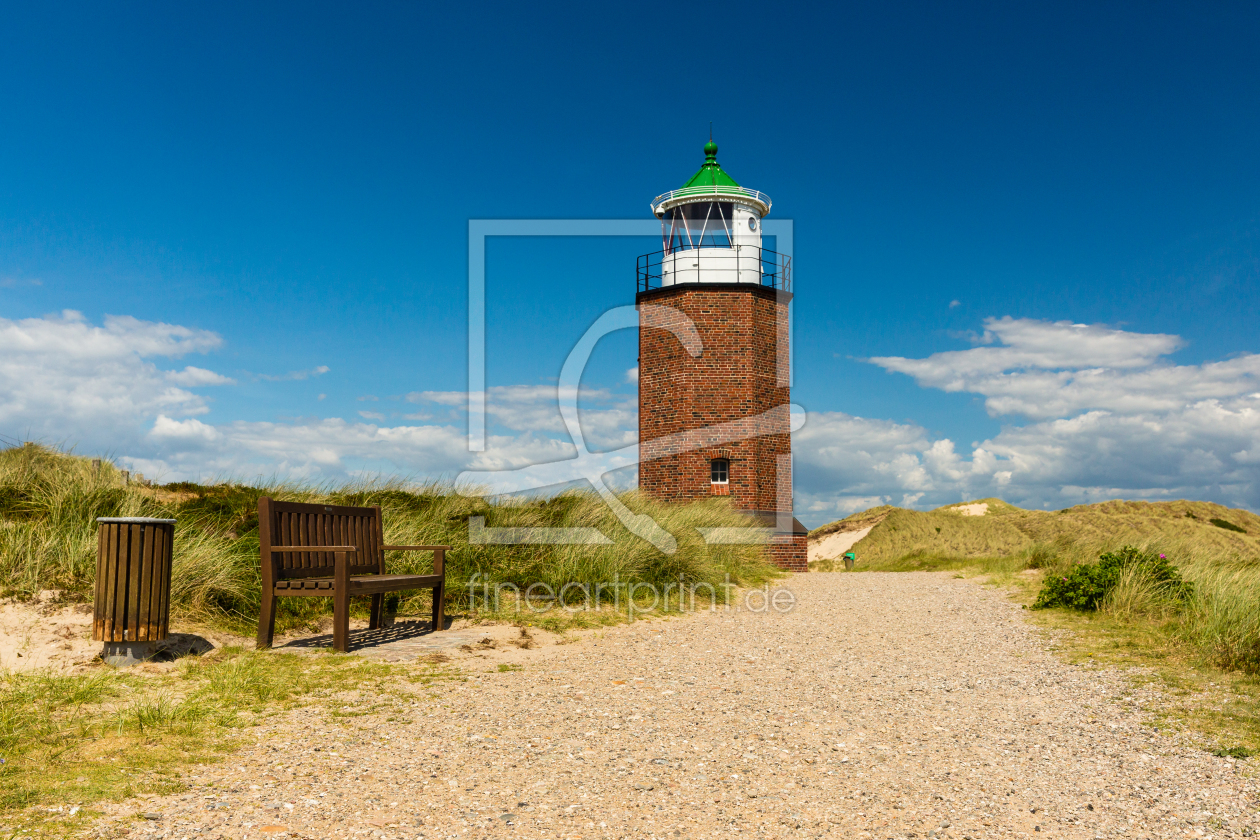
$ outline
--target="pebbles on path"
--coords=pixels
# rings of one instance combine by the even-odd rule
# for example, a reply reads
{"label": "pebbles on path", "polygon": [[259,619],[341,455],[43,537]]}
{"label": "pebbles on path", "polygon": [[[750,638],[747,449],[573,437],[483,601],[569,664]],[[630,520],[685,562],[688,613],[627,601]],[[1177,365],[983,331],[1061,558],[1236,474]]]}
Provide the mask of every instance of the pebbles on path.
{"label": "pebbles on path", "polygon": [[[94,835],[145,838],[674,838],[753,837],[956,838],[1243,837],[1260,828],[1260,784],[1248,763],[1210,756],[1182,737],[1150,728],[1138,706],[1158,698],[1113,671],[1084,669],[1055,659],[1046,640],[1000,592],[942,574],[803,574],[782,582],[798,599],[792,612],[718,611],[676,620],[643,622],[586,634],[577,642],[512,653],[523,669],[498,671],[491,656],[461,655],[468,681],[412,687],[362,717],[332,718],[319,709],[283,711],[253,732],[257,742],[217,765],[196,768],[186,794],[123,802],[93,827]],[[135,822],[137,812],[161,819]]]}

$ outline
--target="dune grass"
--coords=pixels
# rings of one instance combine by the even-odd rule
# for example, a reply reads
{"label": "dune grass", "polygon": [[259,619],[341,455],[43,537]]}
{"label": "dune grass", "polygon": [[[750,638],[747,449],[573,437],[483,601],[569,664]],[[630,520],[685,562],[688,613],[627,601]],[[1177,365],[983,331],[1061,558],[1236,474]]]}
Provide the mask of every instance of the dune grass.
{"label": "dune grass", "polygon": [[[189,764],[211,761],[238,745],[243,728],[301,704],[332,720],[386,707],[403,715],[413,704],[435,696],[425,687],[461,677],[437,665],[422,663],[397,666],[340,656],[261,653],[225,648],[208,657],[189,659],[162,674],[139,674],[103,669],[83,674],[59,674],[46,671],[0,673],[0,822],[19,811],[28,822],[53,821],[63,837],[91,815],[86,811],[77,822],[69,809],[87,808],[100,800],[118,800],[144,793],[168,793],[187,788],[179,774]],[[55,813],[34,806],[61,807]]]}
{"label": "dune grass", "polygon": [[[546,499],[489,501],[441,483],[415,485],[388,479],[325,487],[278,483],[197,485],[184,482],[155,488],[124,486],[120,473],[108,462],[95,469],[90,461],[35,444],[0,450],[0,584],[7,594],[25,597],[54,588],[75,597],[88,598],[95,572],[96,516],[154,516],[177,518],[171,598],[176,615],[246,631],[257,616],[260,588],[256,500],[263,495],[286,500],[349,505],[381,505],[387,544],[446,544],[455,547],[446,560],[450,608],[469,607],[467,583],[529,585],[540,582],[558,590],[567,583],[589,584],[613,582],[687,586],[756,585],[778,575],[757,545],[706,545],[697,527],[741,527],[753,524],[720,498],[683,505],[666,505],[632,491],[622,499],[636,513],[650,515],[678,541],[678,551],[668,555],[628,532],[594,493],[570,492]],[[482,516],[486,527],[595,527],[612,539],[612,545],[489,545],[469,543],[469,516]],[[308,625],[331,610],[328,599],[281,599],[277,629]],[[432,567],[428,553],[387,554],[390,572],[426,572]],[[423,592],[402,605],[403,611],[424,611],[429,593]]]}
{"label": "dune grass", "polygon": [[[877,569],[904,564],[905,558],[917,554],[978,558],[1015,555],[1035,551],[1063,563],[1091,562],[1100,553],[1127,544],[1161,543],[1178,549],[1182,556],[1201,556],[1216,561],[1226,558],[1260,562],[1260,516],[1244,510],[1232,509],[1206,502],[1140,502],[1112,501],[1051,512],[1021,509],[995,498],[975,500],[990,505],[985,516],[965,516],[955,511],[957,504],[926,512],[886,506],[864,511],[812,531],[812,537],[878,520],[878,526],[855,547],[866,568]],[[1226,522],[1231,528],[1223,528],[1214,521]]]}

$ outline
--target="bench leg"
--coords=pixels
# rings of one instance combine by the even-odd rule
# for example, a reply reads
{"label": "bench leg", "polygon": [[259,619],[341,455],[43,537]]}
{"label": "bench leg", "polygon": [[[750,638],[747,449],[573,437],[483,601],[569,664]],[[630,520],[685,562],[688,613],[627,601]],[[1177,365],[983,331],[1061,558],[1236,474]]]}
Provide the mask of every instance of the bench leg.
{"label": "bench leg", "polygon": [[334,590],[333,643],[333,649],[338,652],[348,653],[349,613],[349,597],[348,586]]}
{"label": "bench leg", "polygon": [[433,588],[432,627],[432,632],[440,631],[445,629],[444,600],[444,584],[439,584]]}
{"label": "bench leg", "polygon": [[381,625],[381,620],[383,612],[384,593],[378,593],[371,596],[371,604],[369,629],[379,629]]}
{"label": "bench leg", "polygon": [[261,597],[260,612],[256,645],[257,649],[271,649],[274,633],[276,595],[274,591],[268,592],[265,587]]}

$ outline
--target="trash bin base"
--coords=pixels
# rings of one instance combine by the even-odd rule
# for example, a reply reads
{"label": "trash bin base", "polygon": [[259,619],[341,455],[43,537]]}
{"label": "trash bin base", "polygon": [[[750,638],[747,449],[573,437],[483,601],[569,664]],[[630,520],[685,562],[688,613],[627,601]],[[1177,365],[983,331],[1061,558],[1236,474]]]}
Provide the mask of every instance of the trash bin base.
{"label": "trash bin base", "polygon": [[114,667],[126,667],[142,663],[152,656],[156,647],[156,642],[105,642],[102,658],[105,663]]}

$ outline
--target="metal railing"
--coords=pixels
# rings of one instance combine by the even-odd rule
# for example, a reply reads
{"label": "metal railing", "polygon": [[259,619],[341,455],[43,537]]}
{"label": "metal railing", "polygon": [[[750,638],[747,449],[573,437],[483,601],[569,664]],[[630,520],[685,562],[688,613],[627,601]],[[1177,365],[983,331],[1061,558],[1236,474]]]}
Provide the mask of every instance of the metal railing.
{"label": "metal railing", "polygon": [[787,292],[791,292],[791,257],[767,249],[745,245],[719,249],[692,249],[654,252],[638,256],[636,269],[638,293],[653,290],[666,285],[718,282],[744,283],[768,287]]}
{"label": "metal railing", "polygon": [[655,198],[651,203],[653,213],[658,214],[661,204],[674,199],[693,198],[700,198],[710,196],[743,197],[762,203],[766,207],[768,212],[771,206],[770,197],[758,191],[745,188],[719,185],[709,185],[683,188],[670,191]]}

